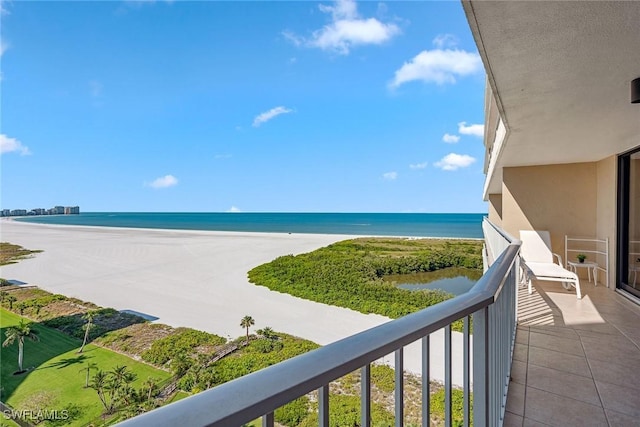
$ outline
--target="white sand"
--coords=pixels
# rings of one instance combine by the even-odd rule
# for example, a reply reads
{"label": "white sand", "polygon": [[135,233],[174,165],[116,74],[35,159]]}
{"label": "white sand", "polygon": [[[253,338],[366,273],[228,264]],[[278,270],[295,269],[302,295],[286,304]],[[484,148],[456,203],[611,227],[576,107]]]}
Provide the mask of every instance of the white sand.
{"label": "white sand", "polygon": [[[4,220],[0,222],[1,240],[44,252],[15,264],[0,267],[0,276],[10,280],[18,280],[47,290],[120,310],[131,310],[155,317],[157,322],[175,326],[185,326],[210,332],[228,338],[236,338],[244,333],[239,320],[248,314],[256,320],[253,330],[269,326],[276,330],[305,338],[324,345],[389,321],[387,317],[376,315],[365,315],[352,310],[311,302],[249,283],[246,272],[281,255],[304,253],[353,236],[337,235],[223,232],[137,229],[33,224]],[[441,337],[439,333],[432,340],[432,378],[443,379]],[[417,373],[420,369],[419,345],[413,345],[405,350],[405,368]],[[460,355],[461,338],[454,336],[454,353]],[[462,379],[454,374],[454,382],[460,384]]]}

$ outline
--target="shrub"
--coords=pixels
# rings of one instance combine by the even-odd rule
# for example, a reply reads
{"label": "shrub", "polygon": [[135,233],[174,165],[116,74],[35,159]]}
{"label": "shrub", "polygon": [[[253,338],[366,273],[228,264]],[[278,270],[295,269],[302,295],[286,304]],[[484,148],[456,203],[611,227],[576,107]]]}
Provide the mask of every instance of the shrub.
{"label": "shrub", "polygon": [[309,407],[310,403],[308,397],[302,396],[275,410],[274,414],[274,418],[277,423],[290,427],[298,426],[309,414]]}
{"label": "shrub", "polygon": [[[481,241],[460,241],[384,239],[356,239],[336,243],[307,254],[282,256],[249,271],[249,280],[257,285],[264,286],[272,290],[323,303],[349,308],[366,314],[375,313],[393,318],[397,318],[441,302],[453,296],[435,289],[416,292],[398,288],[381,279],[388,274],[403,274],[432,271],[449,267],[462,267],[478,270],[482,267]],[[455,323],[454,330],[460,330],[460,323]]]}
{"label": "shrub", "polygon": [[203,345],[221,345],[225,343],[226,339],[206,332],[184,328],[178,328],[174,334],[158,340],[153,343],[149,349],[143,352],[141,356],[143,360],[161,366],[167,363],[178,354],[190,354],[194,348]]}

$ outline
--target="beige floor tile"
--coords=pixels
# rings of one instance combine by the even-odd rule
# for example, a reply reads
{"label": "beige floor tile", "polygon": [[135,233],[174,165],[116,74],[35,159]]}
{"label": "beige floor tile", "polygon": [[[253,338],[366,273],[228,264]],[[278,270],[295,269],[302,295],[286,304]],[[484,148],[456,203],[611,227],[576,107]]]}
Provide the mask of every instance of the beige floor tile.
{"label": "beige floor tile", "polygon": [[516,360],[513,360],[511,370],[511,381],[522,384],[526,384],[527,367],[527,363]]}
{"label": "beige floor tile", "polygon": [[530,347],[529,352],[529,364],[539,366],[550,368],[561,371],[591,378],[591,373],[586,357],[577,356],[537,347]]}
{"label": "beige floor tile", "polygon": [[602,316],[607,322],[615,326],[622,325],[633,324],[637,324],[640,320],[640,316],[630,312],[626,311],[620,311],[613,313],[603,313]]}
{"label": "beige floor tile", "polygon": [[506,405],[506,410],[516,415],[522,416],[524,414],[525,396],[525,386],[521,384],[512,382],[509,385],[509,387]]}
{"label": "beige floor tile", "polygon": [[636,417],[640,417],[640,394],[637,390],[601,381],[596,381],[596,385],[599,392],[605,408],[611,410],[627,415]]}
{"label": "beige floor tile", "polygon": [[614,302],[610,300],[604,299],[595,299],[594,304],[599,313],[604,317],[608,314],[617,314],[624,310],[625,310],[621,305]]}
{"label": "beige floor tile", "polygon": [[565,426],[598,427],[607,426],[604,410],[598,406],[592,405],[531,387],[527,387],[526,392],[526,400],[525,423],[528,418],[552,426],[567,427]]}
{"label": "beige floor tile", "polygon": [[601,405],[601,401],[595,386],[593,379],[564,372],[548,368],[529,364],[527,378],[527,389],[532,387],[594,405]]}
{"label": "beige floor tile", "polygon": [[583,339],[584,352],[588,360],[595,359],[605,361],[610,361],[622,357],[626,362],[633,366],[637,366],[640,365],[640,350],[630,340],[626,339],[624,341],[614,340],[591,340]]}
{"label": "beige floor tile", "polygon": [[627,336],[636,346],[640,347],[640,333],[636,334],[638,335],[627,335]]}
{"label": "beige floor tile", "polygon": [[567,339],[562,337],[552,336],[531,331],[530,334],[529,345],[533,347],[538,347],[578,356],[584,356],[584,353],[581,342],[578,340]]}
{"label": "beige floor tile", "polygon": [[589,361],[589,363],[593,376],[596,381],[601,381],[630,388],[635,389],[637,394],[640,394],[640,370],[636,369],[631,369],[625,362],[623,355],[621,358],[614,361],[604,361],[593,359]]}
{"label": "beige floor tile", "polygon": [[548,427],[549,425],[550,424],[545,424],[531,419],[529,418],[525,418],[523,423],[523,427]]}
{"label": "beige floor tile", "polygon": [[530,329],[531,332],[539,333],[570,339],[578,340],[580,338],[577,332],[573,328],[561,326],[549,325],[540,325],[536,326],[531,326]]}
{"label": "beige floor tile", "polygon": [[590,331],[584,330],[575,330],[578,335],[579,335],[580,339],[586,338],[599,339],[606,339],[609,337],[619,337],[624,339],[624,338],[628,339],[621,331],[617,334],[604,334],[597,332]]}
{"label": "beige floor tile", "polygon": [[619,333],[615,335],[595,333],[593,332],[588,332],[580,336],[583,343],[594,343],[606,346],[613,346],[619,349],[626,349],[631,352],[636,351],[640,351],[628,338],[628,337]]}
{"label": "beige floor tile", "polygon": [[521,344],[514,344],[513,360],[524,362],[526,363],[528,359],[528,351],[529,347]]}
{"label": "beige floor tile", "polygon": [[640,337],[640,319],[639,321],[631,322],[625,324],[621,324],[616,326],[621,333],[623,335],[629,338],[636,338]]}
{"label": "beige floor tile", "polygon": [[640,418],[630,416],[613,411],[609,410],[605,410],[605,411],[610,427],[623,427],[640,426]]}
{"label": "beige floor tile", "polygon": [[521,344],[528,345],[529,339],[529,331],[527,330],[522,330],[518,329],[516,332],[515,342]]}
{"label": "beige floor tile", "polygon": [[503,421],[503,427],[522,427],[523,425],[523,417],[519,415],[517,415],[507,411],[505,414],[505,417]]}
{"label": "beige floor tile", "polygon": [[567,292],[554,283],[536,282],[534,293],[530,295],[523,289],[519,289],[519,321],[508,403],[509,422],[522,427],[555,426],[640,426],[640,372],[629,368],[640,365],[640,307],[603,286],[596,287],[583,281],[583,300],[576,300],[574,291]]}
{"label": "beige floor tile", "polygon": [[595,332],[603,334],[615,335],[619,335],[620,331],[612,325],[607,323],[594,323],[583,322],[572,325],[573,328],[577,330],[581,330]]}

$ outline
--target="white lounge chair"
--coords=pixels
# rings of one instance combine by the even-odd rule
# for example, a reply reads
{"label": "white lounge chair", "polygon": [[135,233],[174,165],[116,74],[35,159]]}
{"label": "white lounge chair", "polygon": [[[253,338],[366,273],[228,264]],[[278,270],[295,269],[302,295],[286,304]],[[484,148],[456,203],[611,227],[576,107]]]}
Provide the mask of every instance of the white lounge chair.
{"label": "white lounge chair", "polygon": [[[582,299],[579,280],[576,274],[566,269],[562,265],[562,259],[558,254],[552,253],[551,246],[550,235],[548,231],[520,230],[520,238],[522,242],[521,253],[522,266],[528,286],[528,293],[532,294],[532,288],[531,279],[534,277],[538,280],[562,282],[564,289],[570,289],[571,286],[575,287],[578,299]],[[554,256],[558,258],[558,263],[554,263]]]}

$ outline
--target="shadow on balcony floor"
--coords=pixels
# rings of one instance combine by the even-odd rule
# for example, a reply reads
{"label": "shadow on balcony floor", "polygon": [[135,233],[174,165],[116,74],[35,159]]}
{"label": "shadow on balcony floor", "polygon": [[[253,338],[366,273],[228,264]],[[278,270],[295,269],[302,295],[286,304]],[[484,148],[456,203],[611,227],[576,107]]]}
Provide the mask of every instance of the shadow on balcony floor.
{"label": "shadow on balcony floor", "polygon": [[577,300],[574,290],[567,291],[557,282],[536,282],[533,294],[529,295],[525,286],[519,289],[518,316],[519,320],[504,426],[631,426],[640,424],[640,307],[602,285],[596,287],[585,280],[582,284],[583,300]]}

